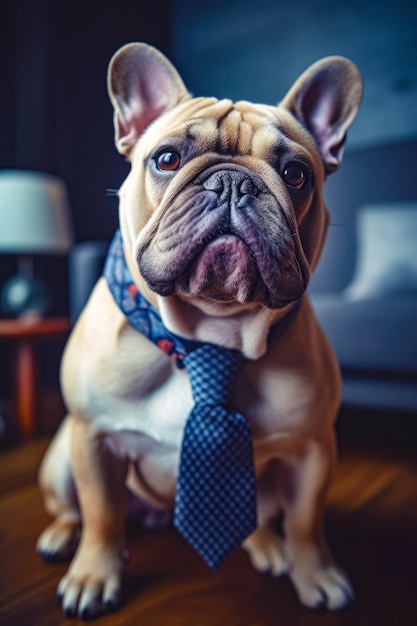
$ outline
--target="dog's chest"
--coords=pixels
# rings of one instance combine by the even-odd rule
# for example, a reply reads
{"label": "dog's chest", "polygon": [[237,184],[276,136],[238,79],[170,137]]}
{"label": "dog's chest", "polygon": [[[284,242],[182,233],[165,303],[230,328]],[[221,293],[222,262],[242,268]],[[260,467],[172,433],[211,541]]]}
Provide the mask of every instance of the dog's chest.
{"label": "dog's chest", "polygon": [[[128,456],[133,462],[142,462],[156,466],[160,466],[176,475],[185,424],[194,404],[189,381],[186,370],[173,369],[154,390],[148,391],[146,382],[138,376],[135,396],[131,393],[123,397],[123,394],[102,396],[100,400],[100,408],[95,418],[97,428],[106,434],[107,441],[114,451],[122,456]],[[274,431],[280,431],[279,423],[282,421],[276,407],[271,407],[253,386],[244,372],[236,385],[233,405],[246,416],[251,426],[254,437],[257,441],[269,436]],[[281,422],[286,438],[289,430]]]}
{"label": "dog's chest", "polygon": [[[172,484],[177,475],[184,428],[194,403],[187,371],[176,367],[173,362],[169,362],[161,351],[137,333],[129,332],[126,342],[119,343],[117,351],[105,360],[108,364],[105,377],[101,376],[100,383],[85,380],[88,411],[98,431],[103,433],[108,446],[118,455],[129,458],[140,470],[149,483]],[[265,453],[259,454],[259,443],[272,437],[287,441],[295,423],[289,428],[289,417],[293,411],[289,411],[287,396],[288,382],[283,381],[281,387],[279,374],[268,383],[267,377],[259,374],[259,366],[255,365],[257,376],[247,367],[241,372],[236,385],[233,402],[234,407],[245,415],[251,425],[255,446],[255,454],[257,465],[262,468]],[[140,354],[139,358],[132,363],[132,354]],[[274,389],[271,394],[267,389]]]}
{"label": "dog's chest", "polygon": [[[135,379],[125,377],[125,390],[115,395],[110,391],[99,400],[101,406],[96,416],[96,424],[100,430],[105,431],[121,454],[126,455],[135,460],[160,450],[163,456],[169,449],[176,450],[180,448],[184,426],[188,415],[194,405],[186,371],[174,369],[169,374],[162,372],[140,371]],[[149,376],[158,380],[158,384],[154,386],[149,384]]]}

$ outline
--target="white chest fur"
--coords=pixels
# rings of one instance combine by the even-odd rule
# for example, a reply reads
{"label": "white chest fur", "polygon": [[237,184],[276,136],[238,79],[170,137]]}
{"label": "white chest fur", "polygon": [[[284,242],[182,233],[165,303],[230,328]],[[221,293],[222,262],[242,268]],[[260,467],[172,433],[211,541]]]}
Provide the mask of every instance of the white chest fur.
{"label": "white chest fur", "polygon": [[137,382],[135,397],[130,394],[126,397],[118,395],[104,393],[96,402],[94,419],[96,428],[119,442],[120,450],[134,460],[148,453],[151,447],[156,448],[160,447],[163,454],[168,449],[179,449],[181,444],[183,429],[188,415],[193,405],[192,397],[186,372],[173,369],[166,377],[156,376],[163,379],[155,389],[145,390],[139,374]]}

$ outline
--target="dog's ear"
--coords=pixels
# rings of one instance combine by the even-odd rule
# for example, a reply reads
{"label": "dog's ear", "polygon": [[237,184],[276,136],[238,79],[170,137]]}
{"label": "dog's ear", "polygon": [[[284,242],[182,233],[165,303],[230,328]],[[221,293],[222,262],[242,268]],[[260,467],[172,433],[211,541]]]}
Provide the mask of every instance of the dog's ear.
{"label": "dog's ear", "polygon": [[355,117],[362,97],[362,81],[359,71],[353,63],[344,57],[332,56],[318,61],[306,70],[295,83],[283,100],[280,104],[290,111],[305,128],[311,133],[322,156],[326,172],[330,173],[337,169],[342,159],[347,130]]}
{"label": "dog's ear", "polygon": [[120,48],[111,59],[108,71],[108,89],[110,98],[114,107],[115,140],[118,150],[123,154],[127,154],[147,126],[163,112],[171,108],[181,101],[190,97],[177,71],[164,55],[150,45],[139,43],[132,43]]}

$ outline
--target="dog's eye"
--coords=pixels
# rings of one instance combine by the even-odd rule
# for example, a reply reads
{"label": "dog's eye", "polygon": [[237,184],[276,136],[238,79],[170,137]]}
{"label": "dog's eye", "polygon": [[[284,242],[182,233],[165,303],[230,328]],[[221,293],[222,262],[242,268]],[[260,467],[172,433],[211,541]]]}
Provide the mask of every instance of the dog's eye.
{"label": "dog's eye", "polygon": [[167,151],[162,153],[158,155],[157,160],[157,166],[159,170],[166,171],[173,171],[178,169],[180,165],[181,161],[180,155],[176,152]]}
{"label": "dog's eye", "polygon": [[296,163],[289,163],[285,168],[282,176],[285,182],[290,186],[296,188],[301,188],[305,180],[305,173],[302,167]]}

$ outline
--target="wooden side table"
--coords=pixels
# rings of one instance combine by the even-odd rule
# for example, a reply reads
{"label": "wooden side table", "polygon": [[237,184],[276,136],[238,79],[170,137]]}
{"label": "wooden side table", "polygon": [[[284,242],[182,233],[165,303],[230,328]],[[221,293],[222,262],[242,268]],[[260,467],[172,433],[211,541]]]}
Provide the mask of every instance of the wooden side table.
{"label": "wooden side table", "polygon": [[27,439],[33,436],[36,430],[36,423],[39,394],[37,378],[38,362],[36,344],[42,340],[68,336],[71,326],[69,318],[65,317],[58,318],[24,319],[14,319],[0,320],[0,339],[14,342],[14,404],[23,437]]}

